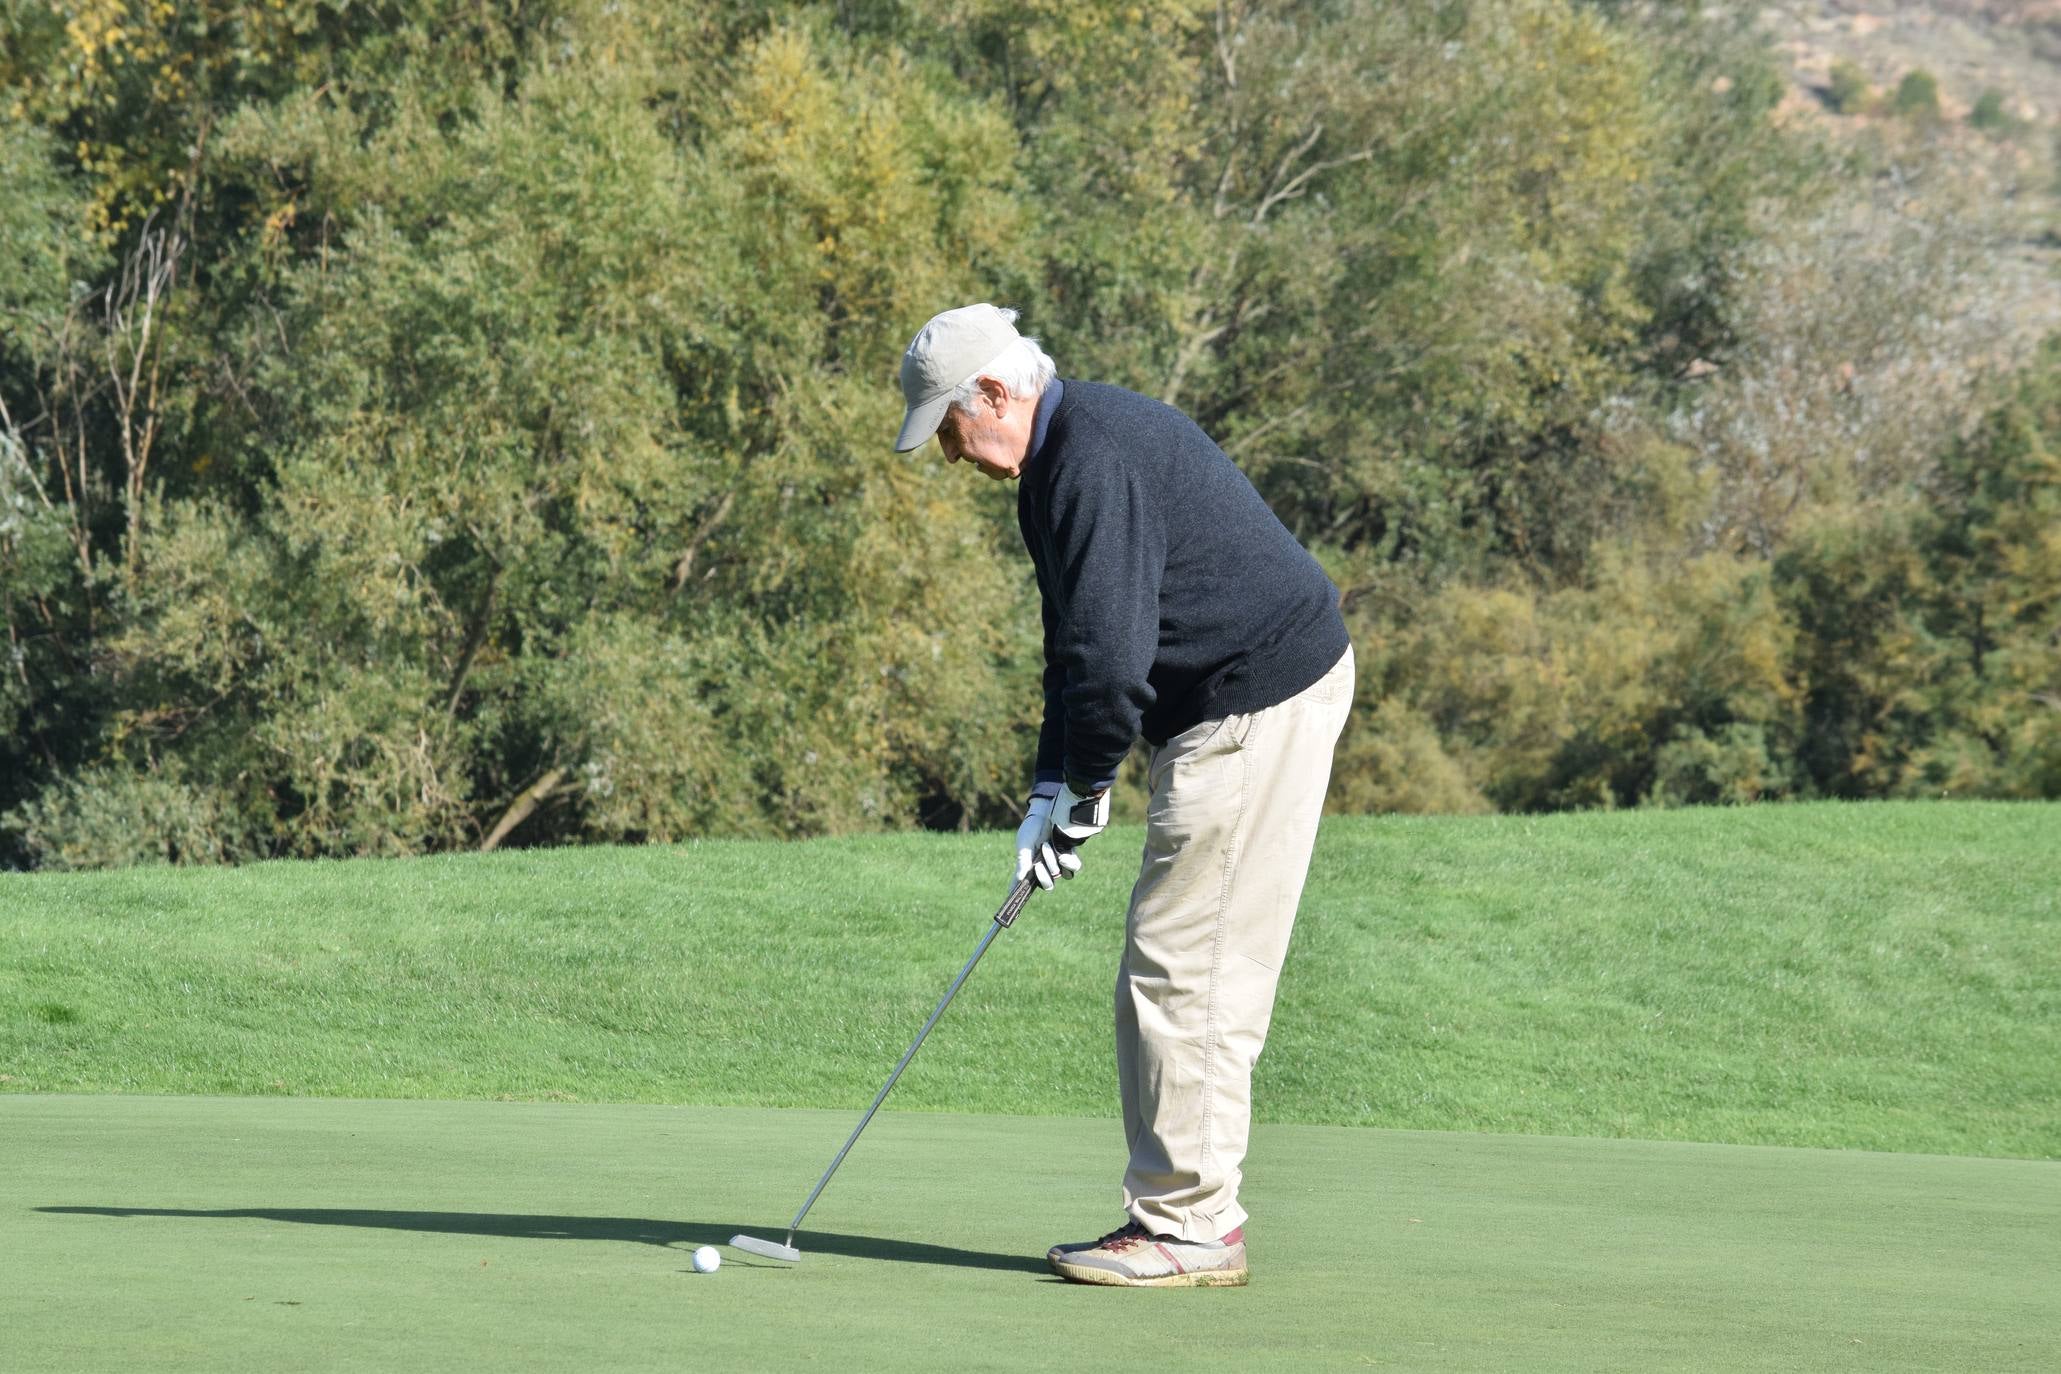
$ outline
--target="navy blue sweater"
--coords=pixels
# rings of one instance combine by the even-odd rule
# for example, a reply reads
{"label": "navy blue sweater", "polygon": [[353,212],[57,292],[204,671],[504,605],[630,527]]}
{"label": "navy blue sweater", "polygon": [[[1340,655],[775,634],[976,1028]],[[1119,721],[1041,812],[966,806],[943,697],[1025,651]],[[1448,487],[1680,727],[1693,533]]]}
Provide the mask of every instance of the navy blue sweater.
{"label": "navy blue sweater", "polygon": [[1277,705],[1312,685],[1343,655],[1349,643],[1335,588],[1225,453],[1189,418],[1160,402],[1114,386],[1068,380],[1043,396],[1018,494],[1019,525],[1034,564],[1043,602],[1045,707],[1034,780],[1071,780],[1078,792],[1110,782],[1133,741],[1141,735],[1155,746],[1205,720]]}

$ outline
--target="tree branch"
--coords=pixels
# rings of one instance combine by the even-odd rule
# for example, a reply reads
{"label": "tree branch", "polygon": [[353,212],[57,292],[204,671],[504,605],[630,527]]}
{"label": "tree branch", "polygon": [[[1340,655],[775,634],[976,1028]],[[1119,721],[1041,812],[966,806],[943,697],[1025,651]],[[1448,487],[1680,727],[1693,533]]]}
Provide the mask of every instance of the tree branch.
{"label": "tree branch", "polygon": [[104,292],[104,353],[117,409],[124,466],[124,498],[127,518],[125,566],[132,579],[138,571],[141,552],[140,530],[147,470],[162,421],[159,391],[162,362],[161,308],[175,283],[185,240],[175,231],[146,228],[136,248],[125,258],[121,278]]}
{"label": "tree branch", "polygon": [[[1171,406],[1177,405],[1177,398],[1184,383],[1186,374],[1207,348],[1229,329],[1228,323],[1211,328],[1202,328],[1184,344],[1160,398],[1164,404]],[[1206,314],[1197,324],[1207,326],[1209,318]]]}
{"label": "tree branch", "polygon": [[699,550],[728,516],[735,503],[736,494],[733,490],[725,494],[715,509],[699,526],[691,537],[676,567],[672,584],[672,593],[679,594],[691,574],[693,564]]}
{"label": "tree branch", "polygon": [[[1284,185],[1269,193],[1256,208],[1250,221],[1251,227],[1257,228],[1274,206],[1283,201],[1301,196],[1312,178],[1324,172],[1354,163],[1372,159],[1375,149],[1371,146],[1338,158],[1328,159],[1312,164]],[[1285,159],[1278,177],[1294,158],[1299,157],[1314,144],[1322,129],[1321,124],[1314,127],[1308,137]]]}
{"label": "tree branch", "polygon": [[567,769],[554,766],[534,783],[517,796],[485,839],[481,843],[479,852],[490,852],[497,848],[503,839],[554,794]]}
{"label": "tree branch", "polygon": [[[1234,456],[1270,430],[1294,421],[1310,411],[1315,403],[1307,402],[1290,410],[1276,414],[1250,431],[1223,446],[1227,454]],[[1280,455],[1271,461],[1295,461],[1321,469],[1326,465],[1305,459],[1293,458],[1288,455]]]}
{"label": "tree branch", "polygon": [[487,634],[496,593],[502,570],[497,563],[489,580],[485,593],[468,629],[466,642],[447,694],[446,716],[455,716],[467,678]]}

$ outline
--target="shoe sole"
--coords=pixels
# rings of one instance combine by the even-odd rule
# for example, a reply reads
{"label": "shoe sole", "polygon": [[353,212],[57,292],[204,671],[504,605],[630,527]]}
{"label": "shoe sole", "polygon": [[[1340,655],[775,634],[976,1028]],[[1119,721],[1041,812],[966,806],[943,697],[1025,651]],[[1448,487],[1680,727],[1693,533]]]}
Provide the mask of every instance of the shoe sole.
{"label": "shoe sole", "polygon": [[1147,1278],[1126,1275],[1103,1269],[1054,1261],[1051,1266],[1059,1276],[1071,1282],[1094,1286],[1148,1287],[1162,1288],[1183,1287],[1224,1287],[1247,1286],[1249,1279],[1249,1268],[1193,1271]]}

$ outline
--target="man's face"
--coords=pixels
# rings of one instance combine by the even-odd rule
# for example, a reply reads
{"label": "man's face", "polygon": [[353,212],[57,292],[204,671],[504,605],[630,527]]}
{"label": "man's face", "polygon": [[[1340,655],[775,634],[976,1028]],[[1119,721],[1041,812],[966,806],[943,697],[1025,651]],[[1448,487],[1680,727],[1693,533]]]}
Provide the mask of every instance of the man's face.
{"label": "man's face", "polygon": [[980,394],[975,397],[970,411],[954,407],[948,410],[937,432],[938,442],[949,462],[968,461],[995,481],[1017,478],[1027,457],[1036,400],[1013,398],[1000,386],[983,377]]}

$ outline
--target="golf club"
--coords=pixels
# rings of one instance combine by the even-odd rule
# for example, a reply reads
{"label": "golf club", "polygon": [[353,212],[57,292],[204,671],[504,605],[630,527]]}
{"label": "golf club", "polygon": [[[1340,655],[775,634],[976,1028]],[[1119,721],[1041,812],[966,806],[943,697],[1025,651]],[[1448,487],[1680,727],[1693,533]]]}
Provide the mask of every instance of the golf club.
{"label": "golf club", "polygon": [[[1012,924],[1037,886],[1033,877],[1027,875],[1016,883],[970,957],[894,1069],[791,1222],[783,1244],[742,1234],[732,1236],[731,1246],[755,1255],[795,1263],[802,1257],[791,1242],[802,1221],[919,1048],[999,932]],[[1063,836],[1056,833],[1051,837],[1055,848],[1066,847]]]}

